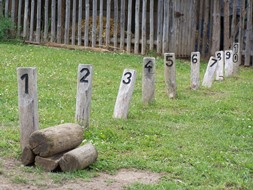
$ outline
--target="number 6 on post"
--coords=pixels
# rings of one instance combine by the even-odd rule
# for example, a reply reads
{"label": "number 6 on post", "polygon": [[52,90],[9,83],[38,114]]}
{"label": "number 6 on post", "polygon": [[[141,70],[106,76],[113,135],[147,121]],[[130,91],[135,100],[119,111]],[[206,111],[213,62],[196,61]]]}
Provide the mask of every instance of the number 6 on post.
{"label": "number 6 on post", "polygon": [[116,118],[121,118],[126,119],[127,117],[128,112],[132,95],[133,93],[136,77],[136,72],[135,70],[125,69],[123,73],[119,89],[118,94],[115,105],[113,117]]}

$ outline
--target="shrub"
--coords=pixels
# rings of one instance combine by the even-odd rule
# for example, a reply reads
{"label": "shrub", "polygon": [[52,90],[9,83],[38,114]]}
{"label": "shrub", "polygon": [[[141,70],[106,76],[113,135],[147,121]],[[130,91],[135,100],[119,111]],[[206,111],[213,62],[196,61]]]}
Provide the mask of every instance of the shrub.
{"label": "shrub", "polygon": [[10,30],[14,29],[14,26],[10,18],[8,17],[0,16],[0,40],[5,40],[10,38],[11,36],[11,32],[7,31]]}

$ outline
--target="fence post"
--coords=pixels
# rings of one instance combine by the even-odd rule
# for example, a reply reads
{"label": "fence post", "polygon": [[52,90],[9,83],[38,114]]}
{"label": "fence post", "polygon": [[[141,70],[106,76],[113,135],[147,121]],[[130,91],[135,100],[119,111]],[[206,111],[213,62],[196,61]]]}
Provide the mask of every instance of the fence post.
{"label": "fence post", "polygon": [[216,51],[215,54],[215,56],[218,62],[217,64],[216,73],[216,80],[223,80],[224,76],[223,74],[224,72],[224,52],[222,51]]}
{"label": "fence post", "polygon": [[139,53],[139,31],[140,33],[139,28],[140,22],[139,22],[140,6],[140,0],[136,0],[135,13],[135,36],[134,49],[134,53],[137,54]]}
{"label": "fence post", "polygon": [[75,117],[77,122],[83,127],[87,129],[89,126],[90,110],[91,104],[92,84],[92,76],[93,74],[92,69],[92,65],[86,64],[79,64],[78,69],[77,88],[76,107],[76,113]]}
{"label": "fence post", "polygon": [[196,90],[199,88],[200,84],[200,52],[192,52],[191,55],[191,89]]}
{"label": "fence post", "polygon": [[214,80],[215,74],[215,73],[217,66],[218,61],[215,57],[211,56],[209,60],[205,74],[203,79],[202,86],[210,88],[211,87]]}
{"label": "fence post", "polygon": [[214,0],[213,3],[214,3],[213,6],[213,18],[212,22],[213,20],[212,29],[212,42],[211,49],[211,53],[213,56],[215,52],[220,49],[220,0]]}
{"label": "fence post", "polygon": [[29,143],[29,138],[32,132],[33,132],[39,128],[38,116],[38,107],[37,86],[37,73],[36,68],[17,68],[18,86],[18,93],[19,111],[20,133],[20,142],[22,151]]}
{"label": "fence post", "polygon": [[232,76],[233,72],[233,54],[232,50],[226,50],[225,53],[225,76],[226,77]]}
{"label": "fence post", "polygon": [[176,98],[176,67],[175,54],[173,53],[165,53],[164,56],[164,71],[165,81],[167,89],[167,93],[170,99],[171,98]]}
{"label": "fence post", "polygon": [[41,30],[41,0],[37,0],[37,19],[36,34],[36,42],[40,42]]}
{"label": "fence post", "polygon": [[[253,39],[252,39],[250,39],[253,31],[252,22],[252,2],[248,1],[247,12],[247,24],[246,35],[246,39],[245,56],[245,61],[244,65],[246,66],[250,66],[251,50],[252,49],[253,51],[252,43]],[[252,37],[253,38],[253,35]]]}
{"label": "fence post", "polygon": [[92,22],[93,22],[92,25],[92,47],[95,47],[96,43],[96,40],[97,36],[96,38],[97,32],[97,24],[96,26],[97,22],[97,0],[93,0],[93,4],[92,9],[93,7],[92,17],[93,15]]}

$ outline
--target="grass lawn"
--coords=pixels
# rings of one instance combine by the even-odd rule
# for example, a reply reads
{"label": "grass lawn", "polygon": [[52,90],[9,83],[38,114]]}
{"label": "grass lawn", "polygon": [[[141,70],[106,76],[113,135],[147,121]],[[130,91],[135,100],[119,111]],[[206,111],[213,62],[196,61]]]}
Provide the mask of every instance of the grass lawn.
{"label": "grass lawn", "polygon": [[[177,80],[177,90],[178,98],[173,100],[168,98],[165,90],[163,58],[156,57],[156,101],[150,105],[144,106],[141,99],[142,93],[142,56],[113,53],[103,53],[84,51],[75,51],[60,49],[9,43],[0,43],[0,124],[1,128],[0,139],[0,157],[20,159],[17,81],[16,67],[37,67],[38,81],[39,117],[40,129],[66,122],[74,122],[77,72],[78,64],[93,64],[93,79],[90,130],[85,131],[85,141],[93,143],[97,148],[99,155],[97,162],[91,166],[90,172],[103,171],[112,173],[121,168],[134,168],[164,173],[164,177],[159,184],[151,185],[135,184],[127,188],[129,189],[249,189],[253,187],[253,69],[241,67],[239,75],[226,79],[220,83],[216,81],[210,89],[202,87],[197,91],[190,90],[190,62],[186,60],[177,60],[176,64]],[[112,115],[122,73],[125,68],[135,69],[137,73],[135,87],[127,120],[113,119]],[[203,77],[207,63],[201,62],[201,80]],[[87,170],[74,173],[74,177],[80,177],[87,174]],[[64,176],[69,175],[62,173],[58,175]]]}

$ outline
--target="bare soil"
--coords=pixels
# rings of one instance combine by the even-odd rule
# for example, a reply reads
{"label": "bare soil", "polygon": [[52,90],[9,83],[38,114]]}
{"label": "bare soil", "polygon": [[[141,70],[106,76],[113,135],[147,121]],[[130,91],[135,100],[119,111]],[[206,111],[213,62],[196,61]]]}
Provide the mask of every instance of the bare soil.
{"label": "bare soil", "polygon": [[122,169],[118,171],[115,175],[111,175],[106,173],[98,173],[98,176],[88,179],[82,179],[78,178],[73,180],[64,180],[56,183],[50,177],[49,173],[45,172],[33,172],[32,169],[27,171],[23,165],[17,160],[6,159],[0,158],[0,190],[28,190],[26,189],[33,190],[45,189],[50,190],[80,190],[78,189],[87,190],[119,190],[134,183],[151,184],[158,183],[163,174],[153,173],[145,171],[133,169]]}

